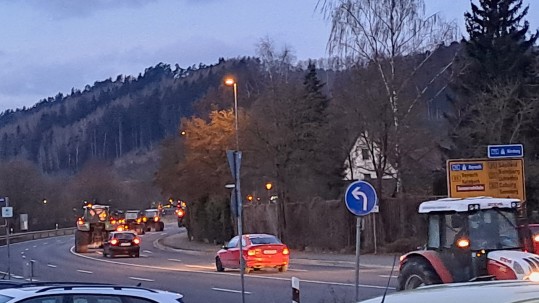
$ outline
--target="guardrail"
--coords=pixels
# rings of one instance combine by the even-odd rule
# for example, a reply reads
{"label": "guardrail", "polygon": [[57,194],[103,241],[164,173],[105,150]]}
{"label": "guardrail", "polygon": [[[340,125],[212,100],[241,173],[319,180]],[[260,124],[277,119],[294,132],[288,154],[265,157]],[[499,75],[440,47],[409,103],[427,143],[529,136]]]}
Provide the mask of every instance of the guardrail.
{"label": "guardrail", "polygon": [[[56,237],[57,236],[70,235],[74,234],[76,227],[70,227],[72,228],[67,228],[48,230],[27,232],[10,234],[9,236],[10,240],[10,243],[15,243],[44,238]],[[0,236],[0,245],[5,245],[7,236],[3,235],[4,236]]]}

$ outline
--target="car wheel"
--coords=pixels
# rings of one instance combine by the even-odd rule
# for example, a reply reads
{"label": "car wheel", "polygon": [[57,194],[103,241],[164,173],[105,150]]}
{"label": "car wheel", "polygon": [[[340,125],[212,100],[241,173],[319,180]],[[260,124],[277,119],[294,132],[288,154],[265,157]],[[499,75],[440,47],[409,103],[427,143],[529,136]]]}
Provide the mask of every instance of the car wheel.
{"label": "car wheel", "polygon": [[279,272],[286,272],[288,269],[288,265],[282,265],[284,266],[280,266],[278,269]]}
{"label": "car wheel", "polygon": [[245,267],[244,272],[244,274],[249,274],[252,270],[253,269],[249,267]]}
{"label": "car wheel", "polygon": [[223,272],[225,270],[219,257],[216,257],[216,270],[219,272]]}
{"label": "car wheel", "polygon": [[108,255],[110,258],[114,258],[115,257],[114,253],[110,252],[112,253],[108,254]]}
{"label": "car wheel", "polygon": [[407,261],[404,265],[398,277],[398,285],[397,290],[405,290],[414,289],[424,285],[441,284],[442,282],[438,275],[427,261],[418,258],[414,258]]}
{"label": "car wheel", "polygon": [[138,252],[137,252],[133,254],[133,257],[138,258],[140,257],[140,253]]}
{"label": "car wheel", "polygon": [[103,257],[107,258],[106,257],[108,256],[106,252],[104,250],[103,253]]}

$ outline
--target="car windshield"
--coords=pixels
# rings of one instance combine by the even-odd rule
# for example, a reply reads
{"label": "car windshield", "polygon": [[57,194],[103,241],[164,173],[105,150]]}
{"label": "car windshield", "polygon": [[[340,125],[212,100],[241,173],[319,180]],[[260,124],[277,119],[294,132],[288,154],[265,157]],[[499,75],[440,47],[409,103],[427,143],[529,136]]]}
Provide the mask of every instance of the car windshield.
{"label": "car windshield", "polygon": [[138,216],[138,212],[128,212],[125,214],[125,218],[128,219],[136,219]]}
{"label": "car windshield", "polygon": [[258,237],[252,236],[254,237],[250,237],[250,239],[251,243],[256,245],[263,244],[281,244],[281,240],[280,242],[276,237],[272,236],[256,236]]}
{"label": "car windshield", "polygon": [[157,216],[157,214],[158,212],[153,210],[151,211],[145,211],[145,215],[148,217],[153,217]]}
{"label": "car windshield", "polygon": [[3,296],[5,295],[0,295],[0,303],[4,303],[9,301],[13,299],[13,297]]}
{"label": "car windshield", "polygon": [[115,235],[115,238],[122,240],[131,240],[135,238],[135,235],[131,233],[119,233]]}
{"label": "car windshield", "polygon": [[516,226],[516,217],[514,212],[507,210],[489,209],[468,215],[469,235],[471,242],[471,249],[474,250],[486,249],[487,250],[520,248],[518,233]]}

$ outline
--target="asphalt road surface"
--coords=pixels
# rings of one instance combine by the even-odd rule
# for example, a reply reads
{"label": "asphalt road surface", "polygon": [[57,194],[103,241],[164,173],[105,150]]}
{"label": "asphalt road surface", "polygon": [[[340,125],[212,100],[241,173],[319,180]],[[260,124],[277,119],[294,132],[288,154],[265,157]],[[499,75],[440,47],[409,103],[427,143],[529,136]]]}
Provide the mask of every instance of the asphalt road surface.
{"label": "asphalt road surface", "polygon": [[[143,287],[154,288],[183,293],[186,302],[241,302],[241,284],[239,271],[229,270],[222,273],[215,272],[214,255],[206,253],[188,253],[164,251],[154,247],[154,241],[181,231],[175,224],[167,224],[163,232],[149,232],[141,236],[142,240],[140,258],[119,257],[112,259],[103,257],[100,249],[92,250],[88,253],[78,254],[73,251],[74,237],[70,236],[43,239],[10,245],[10,268],[13,279],[30,279],[30,263],[33,262],[33,281],[69,281],[113,283],[127,285],[136,285],[140,282]],[[300,302],[328,303],[354,302],[355,292],[355,269],[333,266],[295,265],[292,261],[288,271],[282,274],[276,270],[262,270],[245,275],[245,302],[291,302],[291,277],[300,278]],[[389,292],[394,292],[396,284],[396,273],[389,277],[390,269],[378,268],[360,269],[360,284],[359,288],[360,300],[382,295],[389,281]],[[8,272],[7,249],[4,245],[0,250],[0,276]]]}

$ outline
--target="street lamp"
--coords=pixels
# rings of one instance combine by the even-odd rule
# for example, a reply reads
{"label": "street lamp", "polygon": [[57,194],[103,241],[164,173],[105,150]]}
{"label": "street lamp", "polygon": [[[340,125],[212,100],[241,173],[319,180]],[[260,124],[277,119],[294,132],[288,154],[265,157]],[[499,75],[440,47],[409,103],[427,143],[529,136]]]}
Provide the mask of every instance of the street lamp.
{"label": "street lamp", "polygon": [[236,150],[238,151],[239,150],[239,146],[238,127],[238,112],[237,93],[237,83],[234,78],[229,77],[225,79],[225,84],[229,86],[233,86],[234,98],[234,104],[235,122],[236,142]]}

